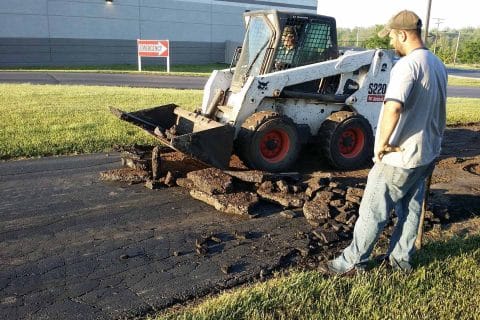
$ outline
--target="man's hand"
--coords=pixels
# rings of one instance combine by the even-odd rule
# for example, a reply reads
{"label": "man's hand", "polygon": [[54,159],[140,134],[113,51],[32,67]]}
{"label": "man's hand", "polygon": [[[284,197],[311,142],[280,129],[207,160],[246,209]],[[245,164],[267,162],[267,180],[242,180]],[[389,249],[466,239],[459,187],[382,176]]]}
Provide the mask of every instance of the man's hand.
{"label": "man's hand", "polygon": [[385,145],[381,148],[380,149],[375,156],[375,157],[377,161],[381,161],[384,155],[391,152],[398,152],[403,150],[400,147],[387,144],[388,145]]}
{"label": "man's hand", "polygon": [[401,151],[399,147],[393,146],[389,144],[390,138],[394,131],[398,122],[403,108],[402,104],[396,101],[391,101],[391,100],[384,103],[383,109],[381,117],[381,121],[379,124],[379,131],[378,144],[384,147],[380,147],[375,155],[375,160],[380,161],[385,154],[392,152]]}

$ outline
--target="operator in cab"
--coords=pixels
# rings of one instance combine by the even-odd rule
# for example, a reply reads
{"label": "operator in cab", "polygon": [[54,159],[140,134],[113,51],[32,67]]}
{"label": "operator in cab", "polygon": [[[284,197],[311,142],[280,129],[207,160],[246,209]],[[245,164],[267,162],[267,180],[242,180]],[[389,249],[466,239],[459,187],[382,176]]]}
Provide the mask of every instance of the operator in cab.
{"label": "operator in cab", "polygon": [[296,35],[295,30],[293,26],[286,26],[283,31],[282,36],[282,44],[277,53],[275,61],[274,70],[278,71],[290,68],[292,64],[295,52],[296,44]]}

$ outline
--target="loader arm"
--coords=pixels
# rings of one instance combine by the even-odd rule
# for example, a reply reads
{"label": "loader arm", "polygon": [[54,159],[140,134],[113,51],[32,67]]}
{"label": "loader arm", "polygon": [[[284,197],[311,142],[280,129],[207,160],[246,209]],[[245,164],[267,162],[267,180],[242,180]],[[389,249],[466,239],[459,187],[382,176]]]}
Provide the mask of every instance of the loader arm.
{"label": "loader arm", "polygon": [[[267,97],[270,92],[271,96],[275,90],[280,90],[285,87],[321,78],[323,78],[344,73],[352,72],[364,66],[371,64],[376,51],[377,50],[371,50],[367,51],[348,54],[336,59],[285,70],[260,76],[256,78],[263,83],[267,82],[272,83],[268,86],[270,90],[262,90]],[[252,94],[256,94],[255,91],[259,92],[258,88],[252,86]]]}
{"label": "loader arm", "polygon": [[[294,85],[322,78],[326,78],[331,76],[340,75],[345,78],[363,67],[369,66],[370,77],[375,77],[382,68],[386,60],[386,52],[383,50],[370,50],[359,52],[349,52],[337,59],[271,73],[251,78],[243,93],[245,97],[236,97],[237,101],[243,102],[234,106],[232,112],[231,118],[235,118],[235,127],[239,128],[248,116],[255,112],[264,98],[279,97],[284,88]],[[346,100],[347,94],[343,99],[344,103],[351,105],[356,102],[356,98],[353,98],[354,94]],[[343,87],[339,86],[336,94],[343,95]],[[389,68],[391,67],[391,60],[387,56]],[[369,119],[371,123],[375,113],[372,113],[372,119]],[[388,73],[383,73],[383,77]]]}

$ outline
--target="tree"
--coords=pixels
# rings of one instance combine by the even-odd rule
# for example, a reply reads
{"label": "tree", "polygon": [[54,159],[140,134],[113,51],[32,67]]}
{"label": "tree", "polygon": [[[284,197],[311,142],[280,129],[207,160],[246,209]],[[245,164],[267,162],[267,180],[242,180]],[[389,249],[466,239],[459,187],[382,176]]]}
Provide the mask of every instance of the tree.
{"label": "tree", "polygon": [[479,63],[480,61],[480,40],[476,39],[473,40],[467,41],[466,41],[459,50],[459,55],[458,53],[459,60],[463,63]]}
{"label": "tree", "polygon": [[[431,51],[436,53],[440,57],[444,63],[454,63],[455,55],[459,31],[460,33],[460,38],[456,62],[472,64],[480,64],[480,28],[469,27],[458,30],[448,28],[442,31],[435,31],[430,32],[430,38],[427,45]],[[381,38],[377,36],[378,32],[384,27],[379,25],[368,27],[361,27],[350,29],[345,29],[341,28],[337,29],[337,36],[339,47],[351,48],[356,46],[371,49],[378,48],[389,49],[389,37]]]}
{"label": "tree", "polygon": [[370,30],[369,34],[374,34],[368,38],[364,41],[363,46],[368,49],[374,49],[378,48],[385,49],[391,48],[389,44],[390,40],[388,36],[382,38],[378,36],[378,32],[379,32],[383,29],[383,25],[377,25],[372,29]]}

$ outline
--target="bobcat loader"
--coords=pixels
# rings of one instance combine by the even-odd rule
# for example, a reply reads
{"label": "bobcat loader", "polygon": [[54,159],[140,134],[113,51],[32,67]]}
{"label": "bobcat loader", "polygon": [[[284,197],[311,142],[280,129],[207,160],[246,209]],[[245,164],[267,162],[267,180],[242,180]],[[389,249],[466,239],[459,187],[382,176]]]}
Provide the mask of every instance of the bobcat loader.
{"label": "bobcat loader", "polygon": [[[140,127],[157,138],[164,144],[208,164],[221,168],[227,168],[232,153],[237,154],[250,168],[268,171],[280,171],[288,169],[295,163],[302,145],[309,143],[317,144],[333,167],[346,170],[362,166],[373,155],[373,137],[393,63],[393,52],[386,50],[348,51],[340,56],[337,43],[335,18],[319,15],[268,10],[244,12],[246,32],[242,47],[237,49],[229,69],[213,71],[205,86],[201,108],[193,112],[187,111],[174,104],[165,105],[133,112],[125,112],[111,107],[112,112],[121,119]],[[294,38],[295,46],[286,57],[286,37]]]}

